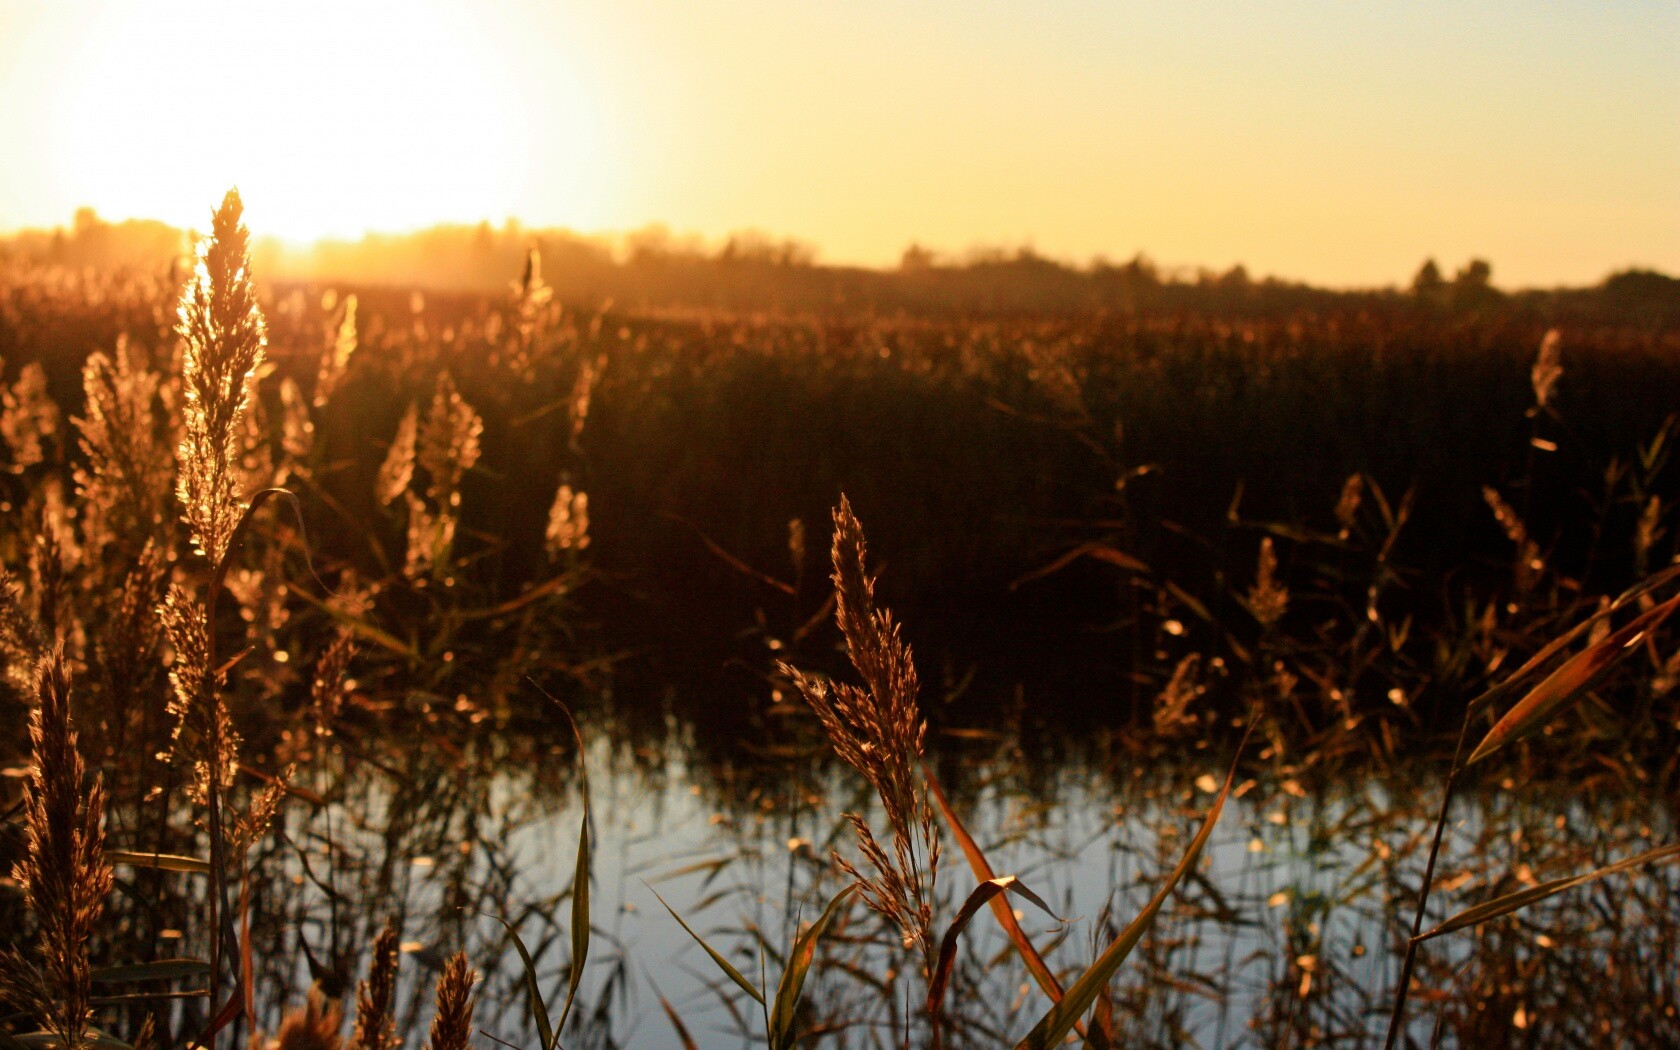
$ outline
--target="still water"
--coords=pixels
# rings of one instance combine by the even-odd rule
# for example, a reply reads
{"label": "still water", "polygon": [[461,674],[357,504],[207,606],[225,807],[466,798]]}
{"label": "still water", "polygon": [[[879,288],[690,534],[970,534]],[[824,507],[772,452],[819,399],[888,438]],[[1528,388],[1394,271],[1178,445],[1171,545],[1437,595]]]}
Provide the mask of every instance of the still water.
{"label": "still water", "polygon": [[[1255,744],[1203,857],[1113,981],[1115,1028],[1124,1046],[1380,1046],[1445,772],[1439,760],[1379,771],[1291,756]],[[672,1013],[696,1046],[709,1050],[762,1045],[763,1017],[663,907],[662,898],[749,979],[775,985],[785,949],[843,883],[829,855],[858,856],[840,814],[860,812],[885,834],[863,781],[816,746],[781,746],[725,759],[703,758],[691,724],[672,717],[659,734],[585,721],[594,841],[588,962],[564,1035],[565,1047],[683,1047]],[[413,1031],[423,1031],[430,980],[444,953],[464,946],[486,976],[478,1018],[484,1031],[519,1046],[535,1045],[522,967],[498,918],[513,924],[534,957],[551,1010],[558,1018],[570,973],[572,898],[582,811],[574,748],[490,735],[403,747],[381,764],[355,763],[346,803],[288,823],[277,863],[311,868],[279,905],[317,957],[326,943],[357,944],[384,914],[401,912]],[[1089,739],[1030,755],[1007,733],[969,733],[933,740],[933,768],[997,873],[1017,875],[1052,907],[1054,919],[1019,901],[1020,920],[1066,985],[1142,907],[1188,846],[1231,761],[1228,742],[1125,750]],[[1596,882],[1507,918],[1431,942],[1421,954],[1408,1032],[1422,1046],[1680,1045],[1674,986],[1680,973],[1680,868],[1668,865]],[[1587,776],[1570,792],[1532,790],[1497,771],[1471,784],[1453,808],[1430,909],[1431,924],[1471,904],[1675,841],[1673,809]],[[926,994],[917,967],[861,905],[853,905],[825,942],[805,991],[810,1046],[921,1046],[926,1033],[904,1022],[906,1007]],[[1012,1046],[1049,1006],[987,911],[966,930],[948,1003],[951,1046]],[[944,925],[977,881],[948,834],[938,882]]]}

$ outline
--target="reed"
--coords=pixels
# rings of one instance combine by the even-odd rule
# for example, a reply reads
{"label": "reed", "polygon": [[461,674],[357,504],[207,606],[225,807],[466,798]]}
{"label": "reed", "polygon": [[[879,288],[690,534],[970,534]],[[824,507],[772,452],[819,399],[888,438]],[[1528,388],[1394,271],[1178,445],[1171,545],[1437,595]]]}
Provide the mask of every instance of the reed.
{"label": "reed", "polygon": [[112,872],[104,857],[104,786],[97,776],[84,793],[84,764],[77,747],[77,733],[71,711],[71,683],[64,650],[57,645],[42,658],[36,670],[36,709],[31,718],[32,765],[24,793],[25,854],[11,873],[39,927],[39,963],[30,964],[14,954],[5,957],[6,987],[18,1004],[35,1013],[60,1046],[74,1050],[90,1045],[91,991],[89,941],[99,933],[105,900],[112,884]]}
{"label": "reed", "polygon": [[437,981],[435,997],[435,1010],[427,1044],[429,1050],[468,1050],[473,1025],[473,1015],[476,997],[473,990],[477,977],[464,952],[457,952],[450,957]]}
{"label": "reed", "polygon": [[276,1037],[277,1050],[342,1050],[343,1042],[341,1031],[343,1020],[342,1008],[335,1002],[329,1002],[318,987],[312,987],[308,992],[304,1006],[287,1014]]}
{"label": "reed", "polygon": [[941,847],[934,811],[919,773],[927,727],[918,707],[919,682],[911,654],[889,612],[875,608],[873,579],[867,574],[865,535],[844,495],[833,516],[832,577],[836,594],[835,618],[845,638],[848,656],[864,683],[863,688],[806,675],[784,662],[781,666],[818,717],[837,755],[864,776],[876,791],[892,835],[890,851],[880,843],[863,817],[848,814],[856,842],[872,873],[867,875],[838,853],[835,860],[856,885],[864,902],[896,927],[905,948],[917,950],[930,981],[934,970],[935,950],[932,929]]}
{"label": "reed", "polygon": [[394,1050],[400,1043],[395,1030],[394,1004],[399,955],[398,932],[394,924],[388,923],[374,942],[368,976],[357,985],[355,1024],[349,1050]]}

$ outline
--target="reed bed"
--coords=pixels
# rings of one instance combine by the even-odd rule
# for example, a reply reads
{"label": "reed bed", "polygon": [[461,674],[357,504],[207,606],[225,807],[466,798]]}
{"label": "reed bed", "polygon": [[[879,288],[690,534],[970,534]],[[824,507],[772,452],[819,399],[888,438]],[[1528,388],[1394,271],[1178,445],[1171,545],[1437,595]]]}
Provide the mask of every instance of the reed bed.
{"label": "reed bed", "polygon": [[[189,271],[150,277],[8,271],[0,281],[0,349],[18,366],[0,392],[0,437],[11,452],[0,541],[0,705],[30,729],[8,740],[5,924],[0,1041],[27,1046],[557,1047],[666,1045],[885,1046],[1560,1044],[1663,1045],[1677,1035],[1674,793],[1680,788],[1672,404],[1674,333],[1646,328],[1549,329],[1523,314],[1469,323],[1401,310],[1356,316],[800,320],[579,309],[557,302],[534,253],[502,299],[263,288],[252,272],[237,193],[227,195]],[[1043,704],[1055,678],[1012,677],[923,626],[972,604],[1019,649],[1084,632],[1111,654],[1078,667],[1078,701]],[[731,638],[616,630],[597,621],[631,610],[669,623],[695,593],[720,594]],[[637,651],[650,642],[726,665],[725,675],[671,677]],[[835,500],[828,586],[818,584],[818,526]],[[1344,442],[1312,452],[1297,440],[1314,426]]]}

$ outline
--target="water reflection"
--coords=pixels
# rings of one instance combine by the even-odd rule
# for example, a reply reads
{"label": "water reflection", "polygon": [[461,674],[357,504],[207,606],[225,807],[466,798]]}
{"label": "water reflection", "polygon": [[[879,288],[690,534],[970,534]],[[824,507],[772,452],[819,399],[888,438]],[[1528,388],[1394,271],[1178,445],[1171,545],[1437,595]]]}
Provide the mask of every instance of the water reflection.
{"label": "water reflection", "polygon": [[[431,978],[448,952],[464,945],[489,976],[479,1017],[484,1030],[517,1045],[533,1044],[521,967],[497,915],[514,924],[536,960],[556,1012],[569,975],[570,899],[581,812],[571,749],[532,736],[442,734],[371,757],[344,740],[319,787],[342,775],[333,804],[291,816],[259,871],[289,873],[256,894],[260,959],[291,973],[267,987],[305,987],[304,974],[341,981],[388,912],[400,913],[409,991],[405,1030],[422,1031]],[[1296,767],[1276,758],[1246,770],[1202,860],[1114,981],[1113,1016],[1123,1046],[1380,1046],[1440,788],[1441,765],[1423,762],[1385,774]],[[750,760],[704,760],[688,723],[671,718],[655,736],[600,721],[587,724],[595,838],[592,947],[565,1046],[681,1046],[661,997],[702,1049],[759,1045],[760,1015],[658,903],[656,891],[746,975],[776,977],[782,950],[840,886],[828,853],[852,848],[839,814],[873,812],[868,791],[816,747],[776,746]],[[1019,875],[1067,921],[1057,924],[1028,909],[1020,918],[1053,968],[1070,978],[1140,909],[1184,850],[1229,758],[1218,743],[1172,756],[1073,745],[1054,768],[1026,759],[1008,735],[967,734],[941,740],[935,768],[997,871]],[[1481,928],[1431,942],[1422,956],[1409,1033],[1422,1045],[1675,1045],[1680,871],[1671,865],[1592,884]],[[1561,793],[1491,782],[1456,803],[1430,913],[1440,917],[1524,885],[1586,870],[1675,839],[1674,811],[1595,773]],[[803,1028],[824,1034],[811,1045],[858,1047],[919,1045],[902,1018],[922,984],[891,933],[857,907],[825,942],[807,991]],[[988,915],[966,933],[949,1001],[953,1046],[1011,1046],[1049,1005]],[[975,881],[953,848],[940,877],[948,917]],[[268,1031],[285,1003],[264,1002]]]}

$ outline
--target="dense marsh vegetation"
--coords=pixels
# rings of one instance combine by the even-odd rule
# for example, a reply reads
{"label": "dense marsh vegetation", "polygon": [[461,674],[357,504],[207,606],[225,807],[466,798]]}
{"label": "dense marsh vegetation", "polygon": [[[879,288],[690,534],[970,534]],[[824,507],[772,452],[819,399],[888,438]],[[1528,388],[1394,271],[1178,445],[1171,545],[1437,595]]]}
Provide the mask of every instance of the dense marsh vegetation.
{"label": "dense marsh vegetation", "polygon": [[1615,291],[1506,299],[1469,280],[1359,297],[1213,281],[1200,294],[1134,273],[1125,304],[997,308],[780,311],[560,301],[532,252],[504,295],[255,283],[231,196],[193,270],[108,272],[16,261],[0,272],[1,433],[9,454],[0,537],[4,811],[7,1039],[32,1046],[278,1041],[281,1047],[430,1045],[789,1046],[1235,1045],[1671,1045],[1679,1039],[1680,902],[1674,805],[1680,786],[1680,658],[1674,634],[1680,331],[1662,310],[1618,308]]}

